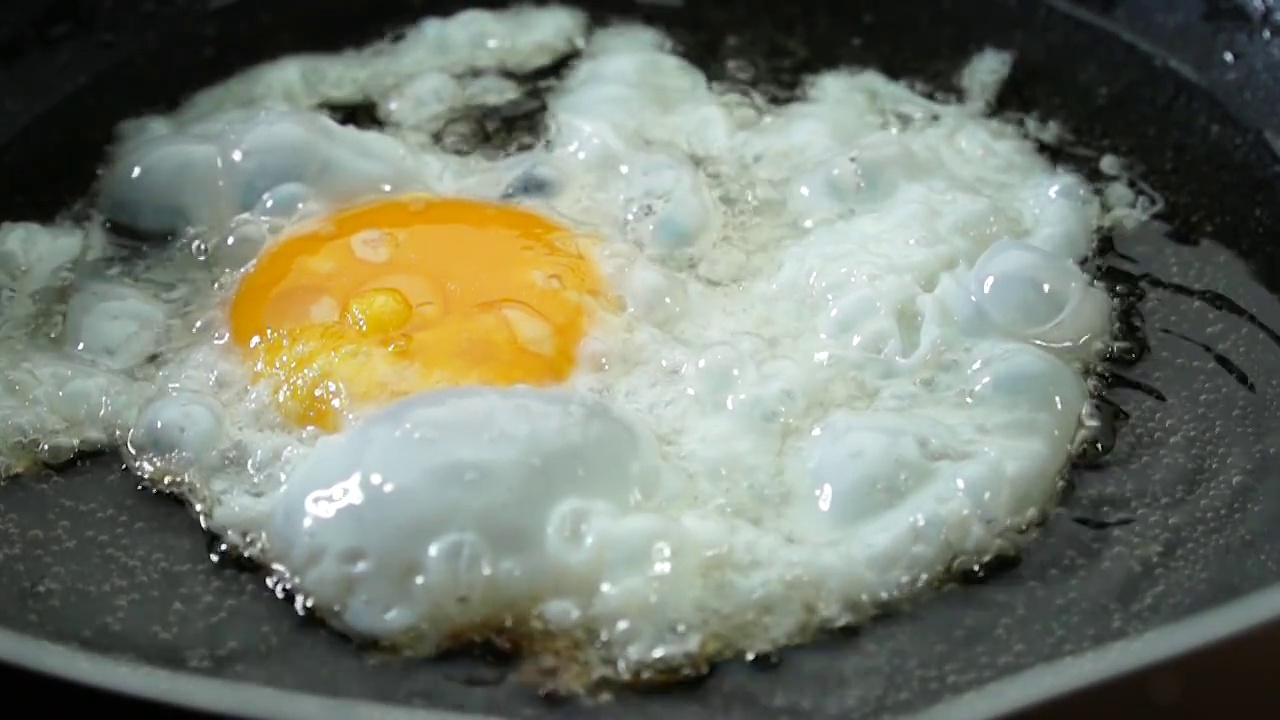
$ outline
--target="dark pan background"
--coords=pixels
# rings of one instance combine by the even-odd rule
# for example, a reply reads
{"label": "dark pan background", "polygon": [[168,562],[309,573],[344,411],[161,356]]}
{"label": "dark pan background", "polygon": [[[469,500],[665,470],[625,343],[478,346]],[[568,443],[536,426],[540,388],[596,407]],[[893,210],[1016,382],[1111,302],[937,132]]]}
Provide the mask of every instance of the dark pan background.
{"label": "dark pan background", "polygon": [[[515,717],[624,718],[743,717],[868,718],[919,711],[1012,673],[1171,623],[1280,581],[1280,335],[1280,305],[1273,296],[1280,285],[1280,37],[1280,16],[1260,1],[1143,0],[1054,3],[1031,0],[685,1],[685,7],[599,0],[600,15],[637,14],[671,28],[713,76],[730,56],[753,58],[762,73],[784,87],[806,72],[847,61],[944,84],[969,55],[987,43],[1016,50],[1020,56],[1000,103],[1004,110],[1035,110],[1064,122],[1087,146],[1128,157],[1167,199],[1171,236],[1124,238],[1102,264],[1157,279],[1140,305],[1152,351],[1137,365],[1119,370],[1132,389],[1114,388],[1107,396],[1131,416],[1105,464],[1074,473],[1074,489],[1024,557],[861,629],[778,654],[779,663],[728,663],[696,688],[658,694],[622,694],[611,704],[547,703],[509,677],[509,667],[473,657],[411,662],[361,654],[273,598],[255,574],[212,563],[198,527],[177,503],[141,490],[106,457],[0,484],[0,627],[109,655],[203,675],[322,694]],[[85,191],[115,121],[174,100],[234,69],[281,53],[356,44],[422,14],[487,3],[300,0],[67,1],[14,4],[0,12],[0,219],[47,218]],[[1077,9],[1106,17],[1106,32]]]}

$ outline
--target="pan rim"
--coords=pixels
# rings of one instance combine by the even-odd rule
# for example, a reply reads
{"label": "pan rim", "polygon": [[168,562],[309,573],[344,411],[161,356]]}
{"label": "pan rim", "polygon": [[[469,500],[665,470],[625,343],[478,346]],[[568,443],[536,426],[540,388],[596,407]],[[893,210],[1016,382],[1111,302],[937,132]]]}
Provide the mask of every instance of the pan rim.
{"label": "pan rim", "polygon": [[1030,667],[950,698],[927,710],[906,716],[915,720],[986,720],[1005,717],[1081,690],[1183,657],[1193,652],[1222,644],[1275,621],[1280,614],[1280,583],[1276,583],[1230,602],[1151,629],[1140,634],[1107,643],[1082,652]]}
{"label": "pan rim", "polygon": [[[0,663],[55,678],[65,682],[159,704],[253,720],[334,720],[372,716],[383,720],[504,720],[501,716],[404,706],[347,697],[329,696],[165,669],[138,661],[122,659],[0,628]],[[1225,604],[1142,633],[1026,669],[950,698],[922,712],[901,716],[920,720],[974,720],[1004,717],[1098,684],[1231,639],[1280,617],[1280,582]]]}

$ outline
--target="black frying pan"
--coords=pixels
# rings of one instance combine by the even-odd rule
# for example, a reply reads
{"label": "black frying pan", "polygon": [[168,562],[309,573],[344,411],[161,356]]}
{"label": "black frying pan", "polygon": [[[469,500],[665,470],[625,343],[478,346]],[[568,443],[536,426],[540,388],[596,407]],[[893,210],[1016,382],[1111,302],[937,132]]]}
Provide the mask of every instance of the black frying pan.
{"label": "black frying pan", "polygon": [[[1019,59],[998,104],[1004,111],[1035,110],[1064,122],[1084,145],[1126,156],[1168,201],[1169,236],[1122,237],[1096,262],[1102,279],[1134,298],[1125,316],[1146,335],[1145,357],[1118,357],[1107,393],[1119,433],[1109,455],[1084,457],[1073,473],[1073,490],[1021,559],[1005,559],[963,576],[957,586],[866,626],[752,663],[728,663],[695,687],[646,694],[623,693],[603,707],[542,698],[510,677],[506,658],[462,655],[429,662],[365,655],[273,598],[254,570],[211,561],[211,547],[181,505],[139,489],[110,456],[0,484],[0,660],[164,702],[264,717],[449,717],[448,711],[515,717],[649,718],[738,717],[869,718],[929,711],[951,719],[999,714],[1280,615],[1280,334],[1280,117],[1280,13],[1269,0],[1094,0],[1073,2],[924,0],[592,0],[600,16],[636,15],[669,28],[713,77],[729,55],[756,58],[759,72],[784,96],[805,72],[848,61],[943,85],[970,54],[988,43],[1016,50]],[[423,14],[488,3],[416,0],[358,3],[339,0],[26,1],[0,10],[0,219],[48,219],[86,191],[115,121],[162,106],[243,66],[288,52],[337,48],[366,41]]]}

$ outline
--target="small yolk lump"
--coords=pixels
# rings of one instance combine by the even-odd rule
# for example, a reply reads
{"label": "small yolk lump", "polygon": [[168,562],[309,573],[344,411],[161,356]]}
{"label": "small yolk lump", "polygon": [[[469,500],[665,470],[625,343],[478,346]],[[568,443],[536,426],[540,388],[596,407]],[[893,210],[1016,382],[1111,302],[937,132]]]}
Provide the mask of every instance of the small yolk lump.
{"label": "small yolk lump", "polygon": [[252,361],[256,378],[270,383],[283,416],[295,424],[335,431],[349,410],[391,400],[424,390],[468,384],[549,386],[565,380],[573,370],[578,347],[595,311],[612,303],[586,240],[549,219],[525,209],[483,201],[406,196],[356,206],[308,224],[264,252],[239,284],[230,306],[231,337]]}

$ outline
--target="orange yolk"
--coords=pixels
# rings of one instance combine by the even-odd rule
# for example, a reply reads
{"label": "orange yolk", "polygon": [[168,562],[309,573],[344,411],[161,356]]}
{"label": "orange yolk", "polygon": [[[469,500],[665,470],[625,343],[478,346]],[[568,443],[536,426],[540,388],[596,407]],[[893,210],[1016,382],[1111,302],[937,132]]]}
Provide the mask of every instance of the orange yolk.
{"label": "orange yolk", "polygon": [[231,338],[250,356],[257,378],[271,384],[284,417],[297,424],[335,431],[352,408],[395,399],[425,389],[464,384],[547,385],[564,381],[574,367],[577,349],[595,308],[609,302],[603,281],[582,239],[544,217],[516,207],[478,201],[410,196],[360,205],[323,219],[268,248],[242,280],[230,305]]}

